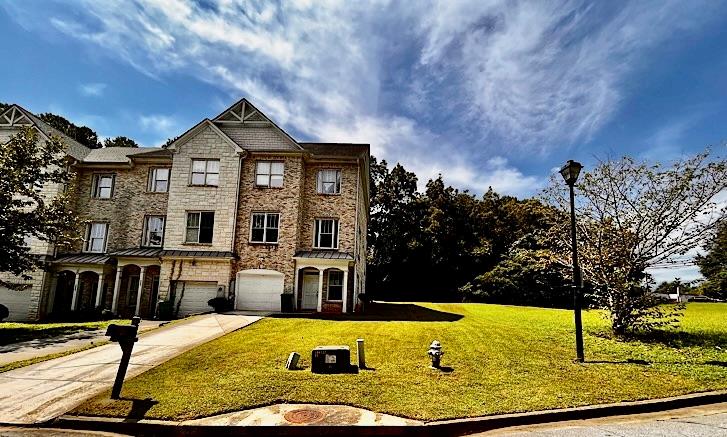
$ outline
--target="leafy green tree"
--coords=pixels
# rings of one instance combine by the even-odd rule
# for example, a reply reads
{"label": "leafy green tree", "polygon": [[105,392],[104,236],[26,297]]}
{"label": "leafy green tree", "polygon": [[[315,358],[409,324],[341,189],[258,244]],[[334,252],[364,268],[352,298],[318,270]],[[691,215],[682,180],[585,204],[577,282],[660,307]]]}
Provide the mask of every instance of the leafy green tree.
{"label": "leafy green tree", "polygon": [[712,237],[705,246],[706,254],[696,256],[696,262],[705,280],[698,288],[706,295],[714,298],[723,299],[727,299],[727,221],[723,221]]}
{"label": "leafy green tree", "polygon": [[[67,186],[74,176],[69,171],[64,152],[65,146],[59,138],[54,137],[49,141],[39,141],[37,132],[32,128],[26,127],[11,138],[7,144],[0,148],[0,172],[3,176],[0,180],[0,251],[3,255],[0,259],[0,271],[22,276],[28,279],[28,272],[37,267],[42,267],[41,260],[31,254],[25,239],[32,237],[60,245],[71,244],[74,240],[77,227],[77,218],[72,208],[72,189],[66,189],[59,195],[50,198],[42,192],[44,187],[56,185]],[[2,284],[11,288],[14,284]]]}
{"label": "leafy green tree", "polygon": [[[627,157],[617,160],[604,160],[581,177],[577,186],[577,211],[579,238],[579,252],[584,278],[594,286],[589,291],[592,302],[598,307],[608,310],[613,331],[619,335],[638,330],[648,330],[677,323],[680,307],[669,308],[661,305],[649,290],[650,277],[647,272],[648,268],[662,265],[702,244],[706,236],[723,220],[724,212],[714,203],[715,197],[727,187],[727,161],[707,151],[694,156],[679,160],[668,166],[639,162]],[[568,189],[557,174],[544,194],[548,202],[564,211],[568,211]],[[555,244],[554,249],[566,263],[570,254],[568,223],[564,220],[560,234],[565,238]]]}
{"label": "leafy green tree", "polygon": [[103,147],[121,147],[134,148],[138,148],[139,146],[134,140],[124,136],[119,136],[112,138],[106,138],[103,143]]}
{"label": "leafy green tree", "polygon": [[676,278],[672,281],[664,281],[659,284],[654,290],[655,293],[670,294],[675,294],[678,288],[680,294],[693,294],[697,290],[693,286],[692,282],[682,282],[680,278]]}
{"label": "leafy green tree", "polygon": [[73,139],[86,146],[93,149],[101,147],[101,144],[95,131],[85,126],[78,126],[61,116],[50,113],[43,113],[38,116],[44,122]]}

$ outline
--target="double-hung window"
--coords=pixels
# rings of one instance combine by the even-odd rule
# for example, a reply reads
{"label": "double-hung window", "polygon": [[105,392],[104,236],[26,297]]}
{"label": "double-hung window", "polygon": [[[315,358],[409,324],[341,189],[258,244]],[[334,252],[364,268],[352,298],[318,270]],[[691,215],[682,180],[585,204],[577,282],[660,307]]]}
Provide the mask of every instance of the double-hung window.
{"label": "double-hung window", "polygon": [[112,197],[114,181],[114,174],[96,174],[93,178],[93,184],[92,197],[97,198],[108,199]]}
{"label": "double-hung window", "polygon": [[193,159],[192,164],[191,185],[206,186],[218,186],[219,182],[219,160],[197,159]]}
{"label": "double-hung window", "polygon": [[338,231],[339,223],[337,219],[316,219],[315,224],[314,247],[322,249],[338,249]]}
{"label": "double-hung window", "polygon": [[168,190],[170,168],[151,168],[149,178],[149,183],[148,190],[152,192],[167,192]]}
{"label": "double-hung window", "polygon": [[99,222],[93,222],[88,224],[85,247],[85,252],[102,253],[105,251],[108,224]]}
{"label": "double-hung window", "polygon": [[283,186],[284,170],[284,163],[281,161],[256,161],[256,172],[255,185],[258,187],[279,188]]}
{"label": "double-hung window", "polygon": [[164,228],[165,216],[146,216],[144,225],[143,246],[148,247],[161,247],[163,243]]}
{"label": "double-hung window", "polygon": [[341,171],[336,169],[327,169],[318,171],[317,182],[317,192],[320,194],[340,194],[341,190]]}
{"label": "double-hung window", "polygon": [[328,301],[338,301],[342,300],[343,296],[343,271],[337,270],[328,270]]}
{"label": "double-hung window", "polygon": [[190,243],[212,243],[213,238],[214,216],[214,212],[188,212],[187,214],[186,237],[185,242]]}
{"label": "double-hung window", "polygon": [[280,213],[252,213],[251,229],[250,242],[257,243],[277,243],[278,241]]}

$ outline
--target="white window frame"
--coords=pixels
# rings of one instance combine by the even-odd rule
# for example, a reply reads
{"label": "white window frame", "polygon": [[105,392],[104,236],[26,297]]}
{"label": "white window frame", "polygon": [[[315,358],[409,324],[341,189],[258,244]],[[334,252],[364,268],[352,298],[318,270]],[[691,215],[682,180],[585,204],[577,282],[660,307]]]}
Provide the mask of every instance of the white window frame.
{"label": "white window frame", "polygon": [[[340,223],[339,219],[335,218],[316,218],[314,222],[314,242],[313,247],[316,249],[338,249],[339,245],[340,227]],[[320,241],[321,231],[320,233],[321,223],[325,221],[333,221],[332,232],[332,239],[333,247],[324,247],[320,246]]]}
{"label": "white window frame", "polygon": [[[320,169],[317,174],[317,179],[316,183],[317,187],[317,193],[324,195],[340,195],[341,191],[342,181],[342,170],[337,168],[327,168],[325,169]],[[334,181],[324,181],[323,178],[324,172],[335,172]],[[325,184],[333,184],[334,190],[333,192],[327,192],[323,189]]]}
{"label": "white window frame", "polygon": [[[149,178],[148,191],[156,193],[164,193],[169,191],[169,187],[171,172],[171,168],[167,167],[154,167],[150,169]],[[166,171],[166,179],[162,179],[158,177],[158,173],[161,169]],[[162,181],[166,182],[166,186],[164,190],[157,189],[157,184]]]}
{"label": "white window frame", "polygon": [[[184,242],[190,244],[198,244],[209,245],[214,242],[214,221],[215,211],[185,211],[185,227]],[[204,213],[211,213],[213,218],[212,223],[212,238],[210,242],[200,242],[201,226],[201,215]],[[190,241],[188,238],[189,223],[189,219],[191,214],[196,214],[199,216],[198,225],[196,226],[197,232],[196,241]]]}
{"label": "white window frame", "polygon": [[[91,222],[87,224],[86,235],[86,240],[84,243],[84,252],[91,253],[104,253],[106,250],[108,237],[109,225],[107,222]],[[93,250],[93,241],[99,239],[99,237],[92,237],[92,233],[94,225],[100,225],[104,226],[104,234],[102,240],[102,246],[101,250]]]}
{"label": "white window frame", "polygon": [[[249,243],[260,244],[278,244],[280,239],[280,226],[281,214],[278,212],[252,212],[250,218],[250,224]],[[261,241],[253,240],[253,233],[254,217],[257,215],[264,215],[263,240]],[[274,242],[272,241],[270,242],[266,241],[267,237],[267,233],[268,229],[277,229],[278,233],[277,238]],[[277,216],[277,228],[268,228],[268,216],[273,216],[273,215]]]}
{"label": "white window frame", "polygon": [[[144,217],[144,224],[142,238],[142,247],[163,247],[165,229],[166,221],[166,216],[160,215],[148,215]],[[149,233],[149,221],[153,218],[160,218],[162,223],[161,236],[161,242],[157,245],[150,244]]]}
{"label": "white window frame", "polygon": [[[284,185],[285,161],[281,160],[258,160],[255,164],[255,179],[254,181],[255,187],[262,188],[282,188]],[[280,164],[282,168],[281,172],[277,172],[273,173],[273,164]],[[280,177],[280,185],[273,185],[272,183],[273,177]],[[264,177],[268,180],[264,183],[259,183],[259,178]],[[267,171],[265,168],[267,165]]]}
{"label": "white window frame", "polygon": [[[139,292],[140,276],[138,273],[133,275],[129,275],[127,279],[127,287],[126,294],[127,306],[132,308],[136,308],[137,296]],[[137,287],[131,287],[134,277],[137,281]],[[142,287],[142,293],[143,291],[143,285]],[[133,292],[133,298],[131,297]]]}
{"label": "white window frame", "polygon": [[[97,173],[93,174],[92,187],[92,191],[91,196],[96,199],[111,199],[114,193],[115,179],[115,174],[111,173]],[[100,184],[102,180],[107,178],[111,180],[109,187],[101,187]],[[102,196],[102,190],[108,188],[109,192],[108,196]]]}
{"label": "white window frame", "polygon": [[[218,159],[192,158],[191,162],[190,175],[190,186],[212,186],[216,187],[219,186],[220,164],[220,160]],[[196,174],[203,175],[204,179],[204,183],[194,183],[194,177]],[[205,167],[203,171],[195,170],[195,162],[204,162]],[[217,171],[210,171],[210,163],[217,163]],[[217,179],[216,183],[210,183],[210,175],[216,175]]]}
{"label": "white window frame", "polygon": [[[328,270],[327,287],[327,301],[332,302],[342,302],[344,298],[343,293],[345,288],[344,280],[345,276],[343,270],[333,269]],[[331,281],[331,273],[340,273],[341,277],[341,285],[340,283],[341,291],[341,299],[330,299]]]}

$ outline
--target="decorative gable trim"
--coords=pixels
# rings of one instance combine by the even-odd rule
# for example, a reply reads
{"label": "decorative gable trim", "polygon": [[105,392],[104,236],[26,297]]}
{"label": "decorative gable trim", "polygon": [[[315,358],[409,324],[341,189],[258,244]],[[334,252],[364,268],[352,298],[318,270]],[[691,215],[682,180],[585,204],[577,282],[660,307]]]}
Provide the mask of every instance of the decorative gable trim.
{"label": "decorative gable trim", "polygon": [[33,126],[34,124],[26,115],[20,108],[15,105],[11,105],[0,117],[0,126],[6,127],[25,126]]}
{"label": "decorative gable trim", "polygon": [[188,130],[168,146],[167,149],[173,152],[177,151],[179,147],[181,147],[192,139],[205,128],[209,127],[214,132],[237,153],[245,153],[245,151],[241,148],[223,132],[209,119],[206,118],[199,123]]}
{"label": "decorative gable trim", "polygon": [[229,107],[213,119],[214,123],[218,123],[222,126],[266,127],[271,127],[285,138],[294,150],[299,151],[305,150],[294,139],[245,98],[243,98]]}

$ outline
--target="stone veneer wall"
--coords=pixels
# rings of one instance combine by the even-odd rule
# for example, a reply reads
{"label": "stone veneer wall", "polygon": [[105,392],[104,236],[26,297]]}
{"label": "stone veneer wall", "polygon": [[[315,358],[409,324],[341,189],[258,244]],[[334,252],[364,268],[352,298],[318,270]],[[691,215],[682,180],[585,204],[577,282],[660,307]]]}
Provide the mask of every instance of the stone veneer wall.
{"label": "stone veneer wall", "polygon": [[[307,162],[305,169],[305,176],[303,196],[302,223],[298,243],[300,249],[309,250],[313,248],[314,232],[314,219],[319,218],[339,218],[339,251],[354,253],[355,239],[355,218],[357,179],[357,166],[353,164]],[[341,191],[340,195],[323,195],[317,193],[317,172],[323,169],[342,169]]]}
{"label": "stone veneer wall", "polygon": [[[209,127],[206,127],[186,143],[179,145],[174,154],[171,178],[164,249],[190,250],[232,251],[234,227],[237,215],[235,210],[240,157],[230,144]],[[187,211],[215,211],[213,240],[212,244],[191,244],[185,242]],[[215,187],[190,185],[192,158],[220,159],[219,174],[219,185]]]}
{"label": "stone veneer wall", "polygon": [[[142,235],[144,227],[144,217],[148,215],[166,215],[168,198],[168,193],[159,193],[147,191],[147,186],[150,169],[156,167],[165,167],[165,164],[138,164],[129,169],[117,168],[108,170],[104,169],[86,168],[79,169],[77,187],[75,207],[83,224],[79,232],[82,238],[86,238],[87,222],[92,221],[109,222],[106,252],[130,248],[140,247],[142,242]],[[113,193],[111,199],[99,199],[91,197],[94,174],[115,174]],[[73,251],[82,251],[84,242],[78,242],[73,246]],[[170,229],[168,224],[165,229]]]}
{"label": "stone veneer wall", "polygon": [[[235,250],[240,258],[233,264],[232,279],[239,270],[264,268],[279,271],[285,275],[284,286],[286,292],[293,293],[294,275],[294,262],[293,257],[296,251],[300,226],[301,188],[303,184],[304,166],[302,155],[283,155],[264,154],[253,155],[244,160],[242,167]],[[278,244],[249,243],[250,235],[251,217],[253,212],[275,212],[280,214]],[[260,188],[255,186],[255,176],[256,162],[262,160],[284,161],[284,179],[282,188]]]}

